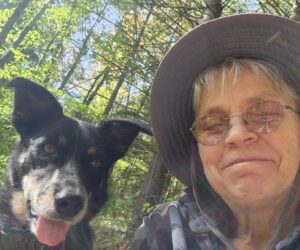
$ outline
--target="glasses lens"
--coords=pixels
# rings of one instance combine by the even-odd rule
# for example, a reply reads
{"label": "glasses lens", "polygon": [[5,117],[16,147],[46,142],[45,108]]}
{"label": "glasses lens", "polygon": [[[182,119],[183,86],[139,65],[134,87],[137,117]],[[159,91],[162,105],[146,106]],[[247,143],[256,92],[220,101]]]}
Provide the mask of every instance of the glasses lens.
{"label": "glasses lens", "polygon": [[260,133],[269,133],[277,128],[280,124],[284,113],[283,106],[279,103],[275,101],[266,101],[262,102],[256,103],[248,107],[242,116],[244,122],[247,128],[252,131]]}
{"label": "glasses lens", "polygon": [[218,115],[214,114],[216,115],[209,115],[199,118],[196,122],[194,127],[195,135],[196,138],[198,142],[203,144],[206,145],[214,145],[220,142],[224,137],[227,131],[228,127],[228,119],[222,115]]}

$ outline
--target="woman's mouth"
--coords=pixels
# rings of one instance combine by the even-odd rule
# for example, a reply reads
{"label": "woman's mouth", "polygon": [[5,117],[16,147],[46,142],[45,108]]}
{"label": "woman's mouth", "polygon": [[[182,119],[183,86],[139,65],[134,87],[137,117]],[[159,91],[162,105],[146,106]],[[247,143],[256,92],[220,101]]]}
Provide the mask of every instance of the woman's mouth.
{"label": "woman's mouth", "polygon": [[246,158],[238,158],[233,160],[226,164],[225,165],[223,168],[224,169],[237,166],[241,166],[243,163],[260,162],[268,162],[268,161],[270,162],[271,160],[266,158],[256,157],[248,157]]}

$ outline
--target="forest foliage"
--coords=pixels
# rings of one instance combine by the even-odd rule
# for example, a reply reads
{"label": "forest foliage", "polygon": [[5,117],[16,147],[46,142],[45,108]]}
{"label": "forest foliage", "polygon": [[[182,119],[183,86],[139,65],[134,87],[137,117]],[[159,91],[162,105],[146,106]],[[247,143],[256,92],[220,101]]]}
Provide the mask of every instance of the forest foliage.
{"label": "forest foliage", "polygon": [[[12,111],[13,99],[12,91],[4,87],[8,81],[18,76],[30,79],[48,88],[58,99],[63,106],[66,114],[95,123],[111,118],[121,117],[142,119],[150,125],[149,110],[149,97],[153,76],[159,63],[172,44],[185,33],[206,20],[232,14],[247,12],[261,12],[296,18],[300,11],[299,1],[285,0],[251,0],[218,0],[129,0],[123,1],[107,0],[5,0],[0,2],[0,167],[0,177],[3,176],[6,161],[18,137],[11,124],[10,115]],[[110,181],[110,198],[105,208],[93,222],[96,231],[97,249],[123,249],[128,248],[134,230],[140,222],[143,214],[151,210],[155,204],[176,199],[184,187],[168,174],[159,158],[153,138],[141,134],[129,151],[127,157],[117,162]]]}

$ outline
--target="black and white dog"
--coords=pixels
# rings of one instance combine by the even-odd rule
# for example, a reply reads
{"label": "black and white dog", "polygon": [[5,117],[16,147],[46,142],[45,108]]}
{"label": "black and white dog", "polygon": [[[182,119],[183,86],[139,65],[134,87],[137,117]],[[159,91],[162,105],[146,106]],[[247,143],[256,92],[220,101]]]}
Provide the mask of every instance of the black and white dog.
{"label": "black and white dog", "polygon": [[126,154],[129,147],[140,131],[151,136],[151,132],[144,122],[134,120],[118,119],[105,121],[96,126],[80,120],[73,119],[64,115],[61,107],[53,95],[44,88],[24,78],[16,78],[7,85],[15,89],[14,109],[12,120],[14,126],[19,135],[20,139],[7,164],[5,181],[0,196],[0,224],[1,232],[0,249],[11,249],[7,246],[12,244],[14,250],[27,249],[31,250],[36,249],[92,249],[93,233],[88,223],[99,211],[107,199],[107,188],[109,175],[115,162]]}

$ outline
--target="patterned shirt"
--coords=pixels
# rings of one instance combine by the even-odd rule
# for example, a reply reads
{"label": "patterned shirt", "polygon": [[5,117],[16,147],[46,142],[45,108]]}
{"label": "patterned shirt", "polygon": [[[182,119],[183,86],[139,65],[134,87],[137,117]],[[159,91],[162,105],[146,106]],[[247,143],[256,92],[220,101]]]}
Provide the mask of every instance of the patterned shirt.
{"label": "patterned shirt", "polygon": [[[131,249],[136,250],[210,250],[226,250],[225,246],[220,241],[212,232],[206,224],[202,217],[199,213],[196,204],[186,192],[181,197],[178,202],[173,202],[162,204],[155,208],[153,212],[149,216],[145,216],[142,223],[136,231]],[[287,237],[276,244],[275,250],[300,250],[300,223],[297,223],[297,226],[289,233]],[[222,215],[225,217],[222,219],[219,213],[210,213],[218,216],[212,219],[217,223],[214,225],[218,226],[226,221],[228,222],[226,213]]]}

